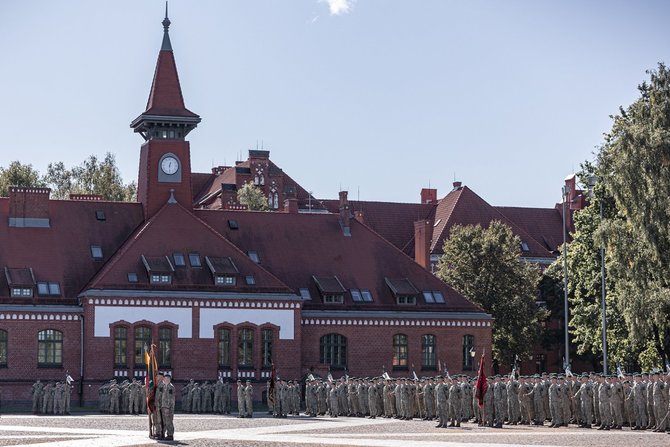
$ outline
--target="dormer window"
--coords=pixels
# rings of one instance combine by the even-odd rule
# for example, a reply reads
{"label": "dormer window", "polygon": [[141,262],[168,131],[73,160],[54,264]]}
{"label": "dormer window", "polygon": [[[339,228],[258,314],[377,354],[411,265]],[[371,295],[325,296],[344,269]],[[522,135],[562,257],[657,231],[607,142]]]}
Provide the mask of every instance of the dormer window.
{"label": "dormer window", "polygon": [[255,285],[256,283],[255,277],[253,275],[249,275],[245,277],[245,281],[247,285]]}
{"label": "dormer window", "polygon": [[184,253],[174,253],[173,255],[174,265],[177,267],[184,267],[186,264],[185,258],[183,254]]}
{"label": "dormer window", "polygon": [[260,260],[257,252],[255,251],[248,251],[248,255],[251,260],[255,263],[260,263]]}
{"label": "dormer window", "polygon": [[351,289],[350,291],[352,298],[353,301],[357,303],[366,302],[371,302],[373,301],[371,292],[369,290],[365,289]]}
{"label": "dormer window", "polygon": [[202,266],[201,261],[200,255],[197,253],[189,253],[188,258],[189,256],[189,262],[191,266],[191,267],[198,268]]}
{"label": "dormer window", "polygon": [[174,268],[170,260],[167,256],[162,256],[154,257],[142,255],[141,259],[146,269],[151,284],[170,284],[172,279]]}
{"label": "dormer window", "polygon": [[138,277],[137,273],[133,272],[131,272],[127,274],[127,278],[129,283],[137,283],[138,281]]}
{"label": "dormer window", "polygon": [[232,259],[229,257],[212,257],[206,256],[205,258],[207,266],[208,266],[214,278],[215,285],[232,286],[236,285],[236,281],[239,271]]}
{"label": "dormer window", "polygon": [[299,288],[300,295],[302,299],[307,301],[312,299],[311,296],[310,292],[308,288],[301,288],[300,290]]}
{"label": "dormer window", "polygon": [[61,296],[60,286],[57,282],[37,282],[37,291],[39,296]]}
{"label": "dormer window", "polygon": [[24,287],[23,288],[13,287],[11,289],[11,296],[14,297],[32,297],[33,295],[33,289]]}
{"label": "dormer window", "polygon": [[337,276],[329,277],[323,277],[312,276],[321,294],[324,303],[331,304],[342,304],[344,301],[344,295],[346,290],[340,281]]}
{"label": "dormer window", "polygon": [[[33,296],[34,287],[36,283],[34,274],[32,268],[13,268],[5,267],[4,271],[6,280],[9,287],[11,297],[29,298]],[[48,290],[48,283],[47,285],[47,292]]]}
{"label": "dormer window", "polygon": [[521,241],[521,248],[523,252],[527,252],[530,251],[529,248],[528,244],[524,241]]}
{"label": "dormer window", "polygon": [[393,279],[385,278],[386,283],[396,299],[396,303],[399,305],[416,305],[416,297],[419,293],[415,286],[407,279]]}

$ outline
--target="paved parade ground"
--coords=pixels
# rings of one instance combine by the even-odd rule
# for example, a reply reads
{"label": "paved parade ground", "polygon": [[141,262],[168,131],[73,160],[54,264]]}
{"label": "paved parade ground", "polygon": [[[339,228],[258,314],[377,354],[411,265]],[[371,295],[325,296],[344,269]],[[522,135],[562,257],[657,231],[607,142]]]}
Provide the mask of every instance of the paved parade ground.
{"label": "paved parade ground", "polygon": [[296,417],[278,420],[266,415],[245,420],[227,416],[199,415],[175,415],[175,442],[154,441],[147,438],[147,418],[143,416],[116,416],[88,414],[87,415],[57,416],[3,415],[0,419],[0,446],[22,445],[58,447],[100,447],[166,445],[197,446],[340,446],[375,446],[422,447],[445,446],[449,447],[546,446],[605,446],[666,447],[670,444],[670,435],[647,432],[632,432],[628,429],[607,432],[575,428],[551,429],[547,427],[507,426],[503,429],[479,428],[475,424],[465,423],[459,428],[441,429],[435,428],[435,422],[417,420],[401,421],[390,419],[336,418],[338,419]]}

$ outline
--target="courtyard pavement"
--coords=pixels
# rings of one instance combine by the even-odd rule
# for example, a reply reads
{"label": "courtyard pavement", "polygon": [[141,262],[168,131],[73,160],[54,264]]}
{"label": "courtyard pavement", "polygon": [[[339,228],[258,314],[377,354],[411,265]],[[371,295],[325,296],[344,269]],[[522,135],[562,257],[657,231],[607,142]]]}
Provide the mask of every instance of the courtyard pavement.
{"label": "courtyard pavement", "polygon": [[241,447],[268,446],[272,447],[291,446],[309,447],[314,446],[465,447],[559,446],[630,447],[670,447],[670,435],[624,430],[607,432],[574,428],[551,429],[547,427],[507,426],[502,429],[481,428],[467,422],[459,428],[437,429],[434,422],[416,420],[412,421],[400,421],[391,419],[335,418],[319,418],[293,417],[278,420],[263,414],[248,420],[228,416],[179,414],[175,416],[175,442],[152,441],[147,437],[148,429],[147,416],[115,416],[94,414],[63,416],[4,415],[0,416],[0,446],[103,447],[174,445],[185,446],[226,446]]}

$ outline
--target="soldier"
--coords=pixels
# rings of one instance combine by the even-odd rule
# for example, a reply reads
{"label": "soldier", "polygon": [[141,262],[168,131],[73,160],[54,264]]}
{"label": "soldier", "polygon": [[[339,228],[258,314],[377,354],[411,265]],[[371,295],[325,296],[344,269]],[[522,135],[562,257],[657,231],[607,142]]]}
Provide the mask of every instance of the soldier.
{"label": "soldier", "polygon": [[245,407],[246,417],[249,418],[253,417],[253,387],[251,384],[250,380],[246,380],[246,388],[245,386],[244,391]]}
{"label": "soldier", "polygon": [[460,427],[461,420],[462,414],[462,389],[458,382],[458,378],[454,379],[449,387],[449,395],[448,399],[449,409],[449,416],[450,420],[449,427]]}
{"label": "soldier", "polygon": [[550,428],[557,428],[563,425],[561,417],[562,417],[561,398],[561,389],[556,376],[552,375],[551,378],[551,384],[549,388],[549,399],[550,405],[551,423]]}
{"label": "soldier", "polygon": [[593,419],[592,414],[593,390],[592,385],[587,375],[583,374],[581,377],[581,384],[579,389],[575,395],[575,399],[579,400],[580,404],[582,419],[579,426],[582,428],[592,428],[592,421]]}
{"label": "soldier", "polygon": [[113,379],[109,389],[109,400],[110,398],[109,413],[112,414],[119,414],[120,410],[119,406],[121,397],[121,391],[117,383],[116,379]]}
{"label": "soldier", "polygon": [[668,422],[666,416],[668,408],[667,397],[667,387],[662,377],[655,377],[658,379],[654,382],[652,394],[654,405],[655,419],[657,422],[654,432],[664,432],[668,426]]}
{"label": "soldier", "polygon": [[329,405],[330,418],[331,416],[333,418],[338,417],[338,405],[340,400],[338,390],[337,384],[331,381],[328,386],[329,392],[328,391],[329,399],[328,401]]}
{"label": "soldier", "polygon": [[634,410],[636,419],[635,426],[632,430],[645,430],[648,424],[646,409],[646,388],[647,384],[641,380],[641,376],[637,372],[634,376],[635,383],[633,387],[632,396],[634,404]]}
{"label": "soldier", "polygon": [[504,403],[506,399],[504,391],[506,390],[506,386],[505,382],[501,380],[500,376],[495,376],[494,378],[493,395],[495,419],[494,427],[498,428],[502,428],[506,411]]}
{"label": "soldier", "polygon": [[525,377],[521,376],[519,379],[519,384],[518,397],[520,412],[520,420],[521,424],[526,425],[530,425],[531,421],[533,418],[532,414],[533,404],[532,400],[533,388],[531,384],[527,382]]}
{"label": "soldier", "polygon": [[535,425],[543,425],[546,418],[544,403],[545,388],[545,384],[543,380],[538,375],[534,375],[535,382],[533,388],[533,404],[535,413],[535,417],[534,421]]}
{"label": "soldier", "polygon": [[435,427],[442,428],[447,428],[449,414],[448,413],[448,386],[445,382],[442,376],[437,377],[438,382],[435,388],[435,392],[437,401],[438,425]]}
{"label": "soldier", "polygon": [[164,377],[162,373],[157,373],[155,379],[155,393],[153,397],[153,402],[152,402],[154,410],[152,412],[150,416],[153,422],[152,426],[153,430],[152,436],[156,439],[161,439],[164,431],[162,417],[160,409],[161,401],[162,397],[161,394],[165,387],[163,381]]}
{"label": "soldier", "polygon": [[41,409],[40,403],[43,390],[43,385],[39,379],[32,385],[31,395],[32,393],[32,412],[37,415]]}
{"label": "soldier", "polygon": [[245,396],[244,392],[245,388],[241,379],[237,379],[237,396],[238,414],[238,418],[242,418],[246,417],[245,404]]}
{"label": "soldier", "polygon": [[369,405],[369,378],[358,381],[357,389],[357,393],[359,401],[359,407],[361,414],[363,417],[370,414]]}
{"label": "soldier", "polygon": [[231,383],[230,383],[227,378],[224,382],[223,395],[224,411],[223,409],[224,414],[230,414],[231,412],[231,405],[232,387]]}
{"label": "soldier", "polygon": [[507,407],[508,425],[517,425],[519,418],[519,412],[518,404],[519,406],[518,395],[519,384],[512,375],[506,383],[507,403]]}
{"label": "soldier", "polygon": [[191,413],[198,414],[202,412],[201,404],[202,400],[202,390],[200,384],[196,382],[191,390],[190,395]]}
{"label": "soldier", "polygon": [[625,397],[623,387],[616,376],[612,376],[610,388],[610,405],[611,415],[614,421],[614,423],[611,428],[621,430],[623,425],[623,404]]}
{"label": "soldier", "polygon": [[368,387],[367,391],[368,395],[369,419],[375,419],[379,413],[377,406],[378,402],[378,389],[377,384],[373,381]]}
{"label": "soldier", "polygon": [[161,435],[160,439],[168,441],[173,441],[174,429],[173,419],[174,417],[175,401],[176,393],[174,386],[171,382],[171,374],[166,372],[162,380],[162,389],[160,393],[160,401],[159,405],[162,422]]}
{"label": "soldier", "polygon": [[611,393],[610,389],[610,385],[607,381],[607,376],[600,377],[598,388],[598,397],[600,408],[599,407],[600,412],[601,424],[597,430],[610,430],[611,421],[610,406],[610,397]]}
{"label": "soldier", "polygon": [[424,397],[424,404],[426,412],[425,420],[433,420],[435,417],[435,387],[433,378],[429,378],[423,389]]}
{"label": "soldier", "polygon": [[490,427],[494,427],[494,383],[492,379],[487,377],[487,390],[484,396],[484,403],[482,415],[482,420],[484,425]]}

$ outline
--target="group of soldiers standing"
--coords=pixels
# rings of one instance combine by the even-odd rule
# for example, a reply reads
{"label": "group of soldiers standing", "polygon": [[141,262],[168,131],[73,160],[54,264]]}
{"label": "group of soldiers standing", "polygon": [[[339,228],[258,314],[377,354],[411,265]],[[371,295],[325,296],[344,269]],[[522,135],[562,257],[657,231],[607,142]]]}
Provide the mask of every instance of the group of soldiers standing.
{"label": "group of soldiers standing", "polygon": [[137,379],[130,380],[126,379],[119,384],[115,378],[100,387],[98,391],[99,401],[98,399],[99,410],[104,413],[117,414],[146,414],[147,411],[146,392],[144,383]]}
{"label": "group of soldiers standing", "polygon": [[66,380],[56,382],[52,381],[45,384],[38,379],[32,386],[31,392],[32,400],[32,412],[35,414],[70,414],[70,410],[71,390],[72,388],[70,380],[66,378]]}
{"label": "group of soldiers standing", "polygon": [[189,413],[205,413],[230,414],[231,410],[231,395],[232,387],[229,381],[219,378],[217,382],[213,383],[205,381],[202,385],[192,379],[181,389],[181,405],[182,411]]}

